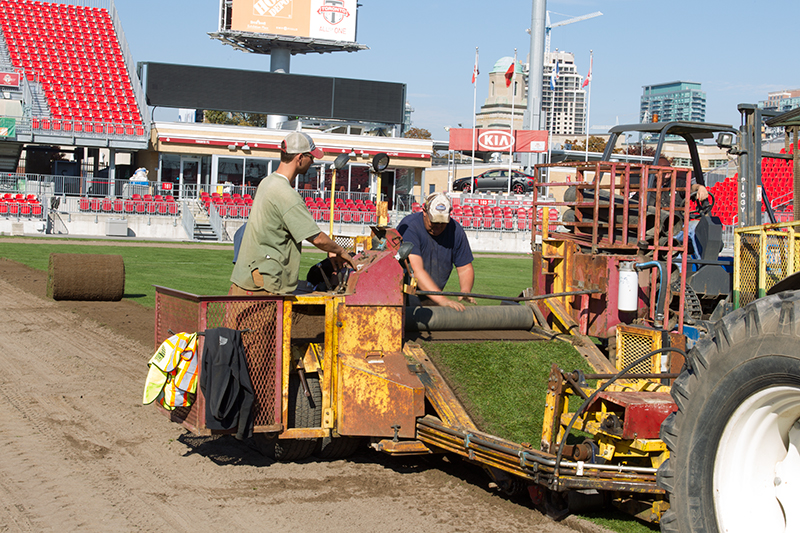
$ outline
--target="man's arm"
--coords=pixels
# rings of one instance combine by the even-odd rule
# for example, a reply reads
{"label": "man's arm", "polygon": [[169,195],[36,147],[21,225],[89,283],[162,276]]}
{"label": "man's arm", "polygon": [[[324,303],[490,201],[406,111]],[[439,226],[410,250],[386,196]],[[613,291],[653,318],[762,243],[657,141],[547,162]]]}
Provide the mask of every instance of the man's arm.
{"label": "man's arm", "polygon": [[[424,291],[430,291],[441,292],[442,289],[438,287],[430,275],[424,268],[422,257],[418,255],[412,254],[407,257],[414,272],[414,276],[417,281],[417,287]],[[450,307],[460,311],[465,309],[464,305],[457,301],[452,300],[442,295],[428,295],[427,297],[439,306]]]}
{"label": "man's arm", "polygon": [[[460,292],[467,293],[471,293],[473,288],[474,280],[474,270],[471,262],[461,267],[457,267],[456,270],[459,280]],[[473,297],[463,296],[458,298],[461,301],[466,301],[470,303],[476,303]]]}
{"label": "man's arm", "polygon": [[338,261],[334,261],[334,267],[338,269],[341,265],[345,263],[351,266],[355,270],[357,266],[350,254],[342,247],[328,237],[324,232],[320,232],[315,236],[307,240],[319,249],[326,252],[339,259]]}

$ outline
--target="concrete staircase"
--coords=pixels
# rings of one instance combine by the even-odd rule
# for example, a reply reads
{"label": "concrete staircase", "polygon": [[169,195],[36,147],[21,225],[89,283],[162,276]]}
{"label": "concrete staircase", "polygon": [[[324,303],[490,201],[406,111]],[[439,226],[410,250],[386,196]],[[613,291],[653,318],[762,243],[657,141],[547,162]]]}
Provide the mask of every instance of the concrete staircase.
{"label": "concrete staircase", "polygon": [[210,224],[208,215],[198,201],[188,203],[194,222],[192,239],[199,241],[216,242],[220,241],[220,237],[215,231],[211,224]]}

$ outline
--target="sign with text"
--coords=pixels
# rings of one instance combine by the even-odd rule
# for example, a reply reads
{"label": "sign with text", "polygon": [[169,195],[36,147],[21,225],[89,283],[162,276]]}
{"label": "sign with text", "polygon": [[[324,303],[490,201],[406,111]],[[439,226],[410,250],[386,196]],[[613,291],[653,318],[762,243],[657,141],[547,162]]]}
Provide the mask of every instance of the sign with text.
{"label": "sign with text", "polygon": [[[547,152],[548,132],[537,130],[517,130],[513,131],[506,129],[474,129],[475,151],[504,152],[511,150],[518,153],[541,152]],[[473,130],[465,128],[450,128],[449,150],[471,151],[473,147]]]}
{"label": "sign with text", "polygon": [[347,42],[356,42],[356,24],[357,0],[233,0],[231,19],[231,30],[237,31]]}
{"label": "sign with text", "polygon": [[16,72],[0,72],[0,86],[5,87],[15,87],[15,88],[20,86],[20,74]]}

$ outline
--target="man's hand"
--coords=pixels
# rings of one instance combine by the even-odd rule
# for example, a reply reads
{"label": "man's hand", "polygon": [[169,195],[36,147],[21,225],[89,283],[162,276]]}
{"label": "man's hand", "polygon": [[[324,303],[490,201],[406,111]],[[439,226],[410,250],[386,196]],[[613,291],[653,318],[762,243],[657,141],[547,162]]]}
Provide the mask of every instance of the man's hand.
{"label": "man's hand", "polygon": [[452,308],[456,310],[461,312],[465,311],[465,306],[461,303],[457,301],[452,300],[448,298],[442,297],[442,300],[436,302],[439,306]]}
{"label": "man's hand", "polygon": [[476,304],[476,300],[472,297],[468,296],[461,296],[457,298],[459,299],[457,300],[465,302],[472,304]]}
{"label": "man's hand", "polygon": [[692,185],[692,190],[696,195],[696,201],[701,202],[708,199],[709,195],[707,188],[705,186],[697,184]]}
{"label": "man's hand", "polygon": [[347,265],[354,270],[357,270],[357,264],[352,256],[343,248],[340,254],[333,252],[328,253],[335,270],[338,271],[345,265]]}
{"label": "man's hand", "polygon": [[334,267],[338,271],[345,263],[355,270],[357,269],[357,264],[346,250],[328,237],[325,233],[321,232],[313,238],[308,240],[316,247],[323,251],[328,252]]}

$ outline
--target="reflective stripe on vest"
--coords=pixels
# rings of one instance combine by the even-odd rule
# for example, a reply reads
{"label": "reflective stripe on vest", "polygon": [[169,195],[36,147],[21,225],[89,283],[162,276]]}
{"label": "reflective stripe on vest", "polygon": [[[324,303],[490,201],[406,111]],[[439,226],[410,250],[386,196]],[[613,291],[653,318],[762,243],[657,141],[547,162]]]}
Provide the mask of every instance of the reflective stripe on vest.
{"label": "reflective stripe on vest", "polygon": [[195,356],[197,344],[197,333],[178,333],[165,340],[149,361],[149,371],[144,389],[143,404],[151,403],[158,398],[161,405],[168,409],[190,405],[192,398],[189,394],[194,394],[196,390],[198,371],[197,360]]}

